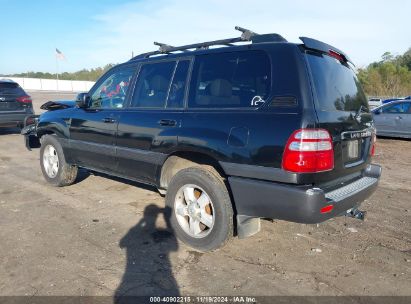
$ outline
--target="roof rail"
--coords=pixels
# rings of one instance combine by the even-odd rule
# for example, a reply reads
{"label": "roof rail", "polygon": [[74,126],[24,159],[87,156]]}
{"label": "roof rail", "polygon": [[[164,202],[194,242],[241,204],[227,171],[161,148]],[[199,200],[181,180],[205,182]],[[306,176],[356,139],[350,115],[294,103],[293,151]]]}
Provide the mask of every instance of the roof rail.
{"label": "roof rail", "polygon": [[186,45],[175,47],[164,43],[154,42],[154,45],[160,46],[158,50],[141,54],[132,58],[131,60],[134,60],[143,58],[147,58],[151,56],[170,53],[178,51],[187,51],[193,49],[207,49],[211,46],[215,46],[219,45],[224,46],[233,46],[234,43],[250,41],[254,43],[271,42],[287,42],[281,35],[275,34],[265,34],[261,35],[254,32],[250,30],[237,26],[236,25],[235,29],[243,33],[240,37],[224,39],[217,40],[198,43]]}

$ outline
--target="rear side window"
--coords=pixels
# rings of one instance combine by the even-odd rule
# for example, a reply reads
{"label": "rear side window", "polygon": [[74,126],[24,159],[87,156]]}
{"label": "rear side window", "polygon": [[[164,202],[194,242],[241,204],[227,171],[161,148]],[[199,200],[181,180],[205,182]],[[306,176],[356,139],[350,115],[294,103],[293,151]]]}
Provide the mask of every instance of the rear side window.
{"label": "rear side window", "polygon": [[357,111],[361,105],[366,108],[368,108],[368,102],[359,82],[354,72],[349,66],[348,64],[342,63],[338,60],[325,54],[311,52],[307,52],[307,57],[312,76],[313,85],[317,97],[316,108],[321,111]]}
{"label": "rear side window", "polygon": [[9,82],[0,82],[0,93],[3,94],[7,94],[22,95],[26,95],[24,91],[17,83]]}
{"label": "rear side window", "polygon": [[164,108],[174,70],[176,66],[176,61],[170,61],[168,62],[152,63],[144,64],[141,68],[135,87],[134,95],[131,106],[133,107],[152,108]]}
{"label": "rear side window", "polygon": [[409,113],[410,111],[410,103],[395,103],[397,104],[387,106],[383,108],[382,112],[385,113],[399,114],[400,113]]}
{"label": "rear side window", "polygon": [[243,52],[223,53],[203,55],[196,57],[193,73],[193,78],[189,101],[189,107],[196,108],[255,108],[263,104],[270,93],[271,83],[271,65],[268,57],[263,51],[247,51]]}

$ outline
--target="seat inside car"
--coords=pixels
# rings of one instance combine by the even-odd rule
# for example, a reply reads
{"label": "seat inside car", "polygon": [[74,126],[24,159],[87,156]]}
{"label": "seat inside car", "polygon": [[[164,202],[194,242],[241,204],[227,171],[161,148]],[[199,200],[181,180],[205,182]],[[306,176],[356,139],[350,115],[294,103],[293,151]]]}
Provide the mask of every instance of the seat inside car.
{"label": "seat inside car", "polygon": [[225,106],[223,105],[230,106],[235,106],[240,104],[240,98],[233,95],[233,88],[231,82],[225,79],[216,79],[211,82],[209,89],[210,89],[210,95],[199,95],[196,100],[198,105],[210,105]]}
{"label": "seat inside car", "polygon": [[168,89],[169,82],[164,76],[158,75],[154,75],[149,81],[149,86],[141,98],[139,103],[141,107],[162,107],[165,101]]}

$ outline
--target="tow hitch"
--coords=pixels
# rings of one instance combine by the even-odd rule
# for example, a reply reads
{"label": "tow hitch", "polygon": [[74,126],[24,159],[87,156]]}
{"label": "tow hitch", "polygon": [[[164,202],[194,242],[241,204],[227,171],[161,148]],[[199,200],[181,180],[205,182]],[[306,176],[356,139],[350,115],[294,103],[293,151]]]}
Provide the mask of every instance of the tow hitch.
{"label": "tow hitch", "polygon": [[354,208],[347,210],[345,216],[351,217],[354,218],[361,220],[364,220],[366,215],[366,211],[362,211],[358,209]]}

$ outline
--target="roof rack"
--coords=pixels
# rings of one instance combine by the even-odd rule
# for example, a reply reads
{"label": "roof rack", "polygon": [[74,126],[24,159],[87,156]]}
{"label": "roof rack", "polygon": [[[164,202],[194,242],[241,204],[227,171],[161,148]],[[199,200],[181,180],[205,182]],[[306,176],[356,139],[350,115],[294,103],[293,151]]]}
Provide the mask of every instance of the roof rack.
{"label": "roof rack", "polygon": [[234,28],[242,33],[240,37],[217,40],[198,43],[180,46],[176,47],[163,43],[158,42],[154,42],[154,45],[160,46],[158,50],[141,54],[132,58],[131,60],[134,60],[143,58],[147,58],[151,56],[163,54],[167,54],[178,51],[182,51],[185,52],[193,49],[197,50],[202,49],[207,49],[211,46],[215,46],[219,45],[224,46],[233,46],[234,43],[251,41],[252,43],[273,42],[284,42],[288,41],[278,34],[264,34],[260,35],[250,30],[237,26]]}

